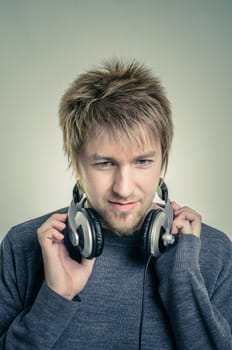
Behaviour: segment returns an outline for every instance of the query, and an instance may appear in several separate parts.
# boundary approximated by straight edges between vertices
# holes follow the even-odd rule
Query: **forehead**
[[[104,156],[113,157],[118,159],[123,158],[128,158],[145,153],[154,152],[157,154],[161,153],[161,146],[159,138],[154,135],[149,129],[145,129],[135,132],[133,137],[130,137],[126,134],[113,134],[112,132],[104,131],[97,135],[92,135],[86,143],[83,148],[82,153],[88,156],[92,156],[95,154],[103,155]]]

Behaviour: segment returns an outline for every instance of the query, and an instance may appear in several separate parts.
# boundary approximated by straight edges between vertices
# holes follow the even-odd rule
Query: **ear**
[[[167,202],[168,198],[168,190],[167,186],[164,181],[163,178],[160,178],[159,182],[159,186],[157,192],[159,196],[163,201]]]
[[[75,204],[81,201],[82,197],[83,197],[84,193],[79,185],[79,183],[77,182],[74,187],[73,190],[73,199]]]

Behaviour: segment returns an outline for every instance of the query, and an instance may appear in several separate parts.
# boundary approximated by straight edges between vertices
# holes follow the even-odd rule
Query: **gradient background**
[[[201,0],[197,1],[179,0],[116,0],[81,1],[75,0],[39,0],[0,0],[0,20],[1,60],[0,69],[1,91],[0,137],[1,141],[1,189],[0,202],[1,208],[0,237],[13,225],[67,205],[71,199],[71,192],[74,181],[71,172],[67,170],[67,163],[62,150],[62,137],[58,125],[57,111],[60,97],[73,79],[79,74],[105,59],[115,55],[127,58],[135,58],[150,67],[160,78],[165,86],[173,108],[173,115],[175,126],[175,135],[168,172],[166,178],[171,198],[183,205],[189,205],[202,214],[203,221],[224,231],[232,238],[231,209],[231,185],[232,169],[231,152],[232,148],[231,131],[232,90],[231,86],[232,68],[232,1]]]

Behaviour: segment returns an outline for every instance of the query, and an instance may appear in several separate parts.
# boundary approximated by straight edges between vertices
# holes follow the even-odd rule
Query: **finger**
[[[50,219],[54,219],[65,222],[67,219],[68,215],[69,214],[65,213],[60,214],[62,213],[56,213],[52,215],[51,215]]]
[[[187,220],[189,220],[191,222],[197,222],[201,223],[201,218],[200,214],[195,211],[192,209],[188,207],[183,207],[176,212],[176,216],[184,218]]]
[[[174,229],[175,233],[190,233],[200,237],[201,229],[201,219],[200,215],[193,210],[189,208],[185,207],[180,209],[174,220],[174,225],[175,223]]]
[[[195,212],[196,211],[190,210],[179,214],[180,218],[182,218],[189,221],[190,223],[191,229],[191,233],[197,236],[198,237],[200,237],[201,231],[201,219],[200,215]]]
[[[55,220],[46,222],[44,226],[43,227],[44,230],[46,230],[50,228],[54,228],[61,231],[66,227],[66,224],[64,222],[54,219]]]
[[[65,223],[67,220],[68,214],[58,214],[56,213],[52,215],[42,224],[44,225],[48,224],[52,222],[60,222]]]
[[[179,210],[177,215],[176,217],[181,219],[190,221],[191,222],[195,220],[196,220],[197,216],[196,215],[193,211],[184,209],[186,210],[180,209],[182,210]]]
[[[171,201],[171,204],[174,211],[179,210],[181,207],[179,204],[174,201]]]
[[[173,210],[174,217],[178,215],[179,211],[181,208],[181,207],[177,202],[173,201],[171,203]]]
[[[175,210],[179,213],[184,212],[184,211],[193,213],[194,214],[197,216],[200,216],[200,214],[191,208],[187,206],[181,206],[183,207],[179,207],[179,208]]]
[[[54,228],[60,231],[64,230],[66,226],[66,224],[62,221],[61,221],[56,217],[50,217],[49,219],[42,224],[38,230],[38,233],[41,234],[42,234],[51,228]]]
[[[56,229],[52,229],[48,231],[49,236],[46,238],[50,238],[53,241],[60,241],[64,240],[64,235],[57,230]]]
[[[68,215],[67,213],[63,214],[58,214],[57,213],[53,214],[51,217],[50,216],[46,222],[51,222],[56,221],[64,223],[67,221]]]
[[[175,210],[175,216],[179,216],[182,215],[186,217],[187,220],[189,218],[190,221],[194,221],[196,220],[201,221],[201,217],[199,213],[198,213],[194,210],[188,207],[184,206],[185,207],[182,207],[177,210]]]
[[[60,242],[64,240],[64,235],[57,230],[53,228],[49,228],[48,230],[41,232],[43,233],[38,234],[38,238],[41,245],[41,246],[46,245],[51,245],[55,242]]]
[[[186,234],[190,234],[192,233],[191,226],[190,222],[186,220],[178,218],[173,221],[172,230],[173,228],[173,234],[181,234],[185,233]]]

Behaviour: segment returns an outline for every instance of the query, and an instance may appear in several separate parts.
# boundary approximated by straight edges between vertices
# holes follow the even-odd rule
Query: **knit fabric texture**
[[[143,287],[143,277],[147,259],[142,252],[142,232],[136,232],[131,236],[118,236],[104,229],[104,246],[102,254],[96,260],[93,272],[84,290],[71,301],[64,299],[49,288],[44,280],[42,253],[37,238],[37,229],[51,214],[44,216],[13,227],[1,242],[0,255],[0,350],[44,350],[48,349],[57,350],[134,350],[138,349]],[[171,349],[192,350],[232,350],[232,243],[225,234],[203,223],[201,238],[190,235],[180,235],[175,246],[168,248],[158,259],[152,258],[146,276],[144,302],[144,313],[141,343],[141,350],[156,349],[167,350]],[[59,212],[67,212],[66,208]]]

